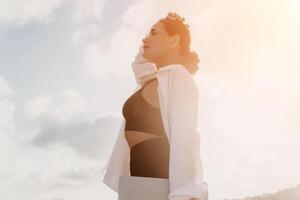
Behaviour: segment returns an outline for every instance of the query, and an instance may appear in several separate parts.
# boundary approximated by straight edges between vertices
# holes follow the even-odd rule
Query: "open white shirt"
[[[203,179],[203,172],[202,163],[200,155],[200,135],[197,129],[198,103],[198,88],[192,76],[183,65],[177,64],[172,64],[159,68],[155,74],[158,81],[157,91],[159,99],[161,114],[165,131],[170,145],[169,172],[169,184],[170,192],[168,196],[169,200],[189,200],[193,198],[198,198],[202,200],[208,200],[207,184]],[[130,176],[130,150],[124,134],[125,122],[125,118],[123,118],[117,139],[115,143],[109,159],[106,162],[103,182],[117,193],[118,191],[119,176]],[[141,88],[141,84],[137,81],[136,91]]]

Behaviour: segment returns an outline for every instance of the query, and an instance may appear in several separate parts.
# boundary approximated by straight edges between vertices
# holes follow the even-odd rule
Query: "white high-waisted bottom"
[[[120,176],[119,183],[118,200],[168,200],[169,188],[169,179],[161,178],[144,177],[132,176]]]

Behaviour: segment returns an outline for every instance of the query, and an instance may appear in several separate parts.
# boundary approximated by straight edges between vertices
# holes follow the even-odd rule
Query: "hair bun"
[[[185,56],[184,63],[185,67],[187,68],[189,72],[194,74],[195,73],[196,73],[199,67],[198,68],[198,64],[200,61],[198,54],[194,51],[188,51]]]
[[[200,60],[197,53],[194,51],[189,51],[187,56],[188,58],[188,60],[190,60],[196,63],[199,63],[200,61]]]

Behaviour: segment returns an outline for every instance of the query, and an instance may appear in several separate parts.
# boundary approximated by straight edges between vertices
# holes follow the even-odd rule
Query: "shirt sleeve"
[[[139,48],[139,50],[134,60],[131,64],[131,67],[133,71],[137,85],[140,86],[141,86],[142,82],[143,79],[156,73],[157,71],[156,65],[155,64],[148,61],[149,60],[144,59],[143,54],[144,50],[143,49],[143,44],[141,44]]]
[[[192,76],[186,70],[175,69],[174,70],[171,76],[171,85],[169,91],[169,113],[168,117],[171,137],[170,142],[170,153],[169,168],[170,170],[169,175],[170,187],[169,200],[189,200],[193,198],[198,198],[202,200],[207,200],[207,185],[203,180],[203,175],[202,164],[200,156],[200,135],[197,129],[198,103],[199,95],[197,86]]]
[[[102,169],[102,175],[104,174],[102,181],[102,182],[108,186],[113,190],[118,193],[119,185],[119,177],[122,176],[128,176],[130,175],[129,162],[130,159],[129,150],[124,134],[125,123],[125,119],[123,117],[122,119],[121,126],[119,130],[119,133],[115,142],[112,150],[109,157],[106,159],[106,163]]]

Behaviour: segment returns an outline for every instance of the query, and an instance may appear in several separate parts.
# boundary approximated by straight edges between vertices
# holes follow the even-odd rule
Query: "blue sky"
[[[163,1],[149,0],[47,0],[42,2],[37,0],[0,0],[0,170],[0,193],[4,200],[46,200],[62,199],[67,200],[92,199],[116,199],[116,194],[102,183],[101,169],[110,152],[116,138],[120,123],[122,105],[135,88],[135,81],[130,65],[134,58],[143,37],[157,20],[167,15],[169,11],[176,12],[185,17],[192,33],[192,49],[198,53],[201,60],[200,69],[195,78],[200,92],[199,128],[202,138],[201,154],[203,159],[205,180],[208,184],[210,199],[236,198],[276,191],[300,183],[299,167],[300,127],[298,122],[300,118],[299,66],[300,40],[299,16],[300,4],[295,0],[265,0],[261,1],[231,0],[190,1],[170,0]]]

